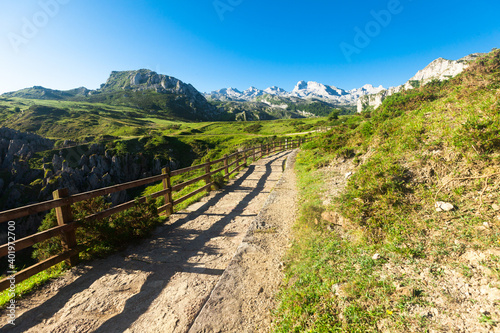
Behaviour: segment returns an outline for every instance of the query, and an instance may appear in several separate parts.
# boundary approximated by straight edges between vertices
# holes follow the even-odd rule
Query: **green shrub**
[[[154,200],[150,200],[145,203],[137,203],[134,207],[101,220],[90,220],[83,223],[76,231],[77,244],[81,259],[88,260],[99,257],[102,257],[125,247],[128,242],[148,236],[155,227],[159,225],[160,221]],[[110,204],[106,202],[101,196],[93,199],[77,203],[72,206],[75,221],[109,208]],[[33,257],[41,261],[62,252],[61,240],[59,236],[53,238],[37,244],[34,247]],[[54,209],[45,217],[38,231],[43,231],[57,226],[57,219]]]
[[[428,89],[426,84],[425,88],[406,90],[389,96],[385,99],[383,104],[372,113],[372,116],[376,122],[383,122],[383,121],[401,116],[405,111],[414,110],[426,102],[430,102],[436,100],[438,97],[433,89]]]
[[[262,125],[258,123],[254,124],[253,124],[245,128],[244,131],[248,133],[255,133],[259,132],[262,127]]]

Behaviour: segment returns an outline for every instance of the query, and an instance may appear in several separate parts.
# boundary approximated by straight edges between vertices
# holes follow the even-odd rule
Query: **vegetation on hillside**
[[[116,105],[106,104],[105,95],[101,95],[102,102],[84,102],[29,99],[0,97],[0,122],[3,126],[22,131],[33,132],[42,136],[58,140],[65,140],[69,139],[80,142],[102,141],[104,136],[108,135],[121,138],[140,137],[146,135],[167,135],[171,136],[196,134],[203,135],[223,135],[228,134],[235,135],[244,133],[243,128],[252,125],[238,122],[188,122],[164,110],[155,110],[155,106],[140,108],[136,106]],[[293,125],[293,120],[285,119],[262,122],[262,129],[251,133],[257,135],[277,135],[297,132]],[[319,118],[307,118],[300,121],[317,127],[325,125],[325,119]],[[158,103],[153,99],[145,99],[149,103]]]
[[[460,75],[447,81],[435,82],[388,97],[378,109],[348,118],[341,117],[328,133],[308,144],[298,158],[297,167],[302,195],[301,216],[296,229],[296,239],[287,261],[287,280],[280,296],[281,303],[276,313],[276,332],[376,332],[380,331],[403,332],[445,328],[448,322],[452,326],[457,315],[472,321],[468,325],[482,325],[490,328],[500,321],[487,299],[460,299],[449,280],[455,279],[475,288],[500,288],[500,194],[500,51],[497,50],[478,60]],[[344,175],[334,175],[329,170],[351,166],[352,175],[338,197],[332,188]],[[437,211],[435,204],[439,201],[451,203],[455,208],[449,212]],[[475,255],[483,259],[470,262]]]

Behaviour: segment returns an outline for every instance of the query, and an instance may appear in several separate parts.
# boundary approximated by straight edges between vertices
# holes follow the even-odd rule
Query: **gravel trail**
[[[289,231],[293,222],[295,193],[293,170],[289,169],[283,174],[283,163],[289,156],[292,163],[296,151],[279,153],[257,161],[244,170],[222,190],[213,192],[198,203],[192,205],[185,211],[172,215],[167,223],[157,229],[152,237],[113,256],[75,267],[66,274],[17,303],[16,326],[6,325],[7,319],[5,310],[0,313],[2,320],[0,332],[142,332],[254,332],[266,330],[270,325],[269,310],[273,304],[273,297],[282,278],[280,259],[286,249]],[[287,200],[281,201],[281,194],[286,194]]]

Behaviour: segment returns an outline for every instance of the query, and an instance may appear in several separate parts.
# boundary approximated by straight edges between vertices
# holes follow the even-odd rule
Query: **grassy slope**
[[[67,139],[79,140],[86,136],[97,137],[107,135],[128,138],[152,134],[175,135],[228,135],[244,134],[263,135],[276,135],[310,130],[316,124],[325,120],[320,118],[293,120],[279,120],[263,122],[260,131],[245,130],[255,122],[211,122],[207,123],[191,122],[186,122],[161,112],[153,113],[134,108],[123,106],[116,106],[100,103],[93,103],[69,101],[37,100],[14,98],[0,98],[0,125],[23,131],[30,131],[45,137],[62,140]]]
[[[118,136],[125,135],[139,135],[147,133],[153,123],[138,119],[145,116],[135,109],[126,107],[119,107],[96,103],[92,103],[46,100],[35,100],[15,98],[0,98],[0,122],[2,126],[24,131],[34,132],[45,137],[59,139],[80,139],[83,135],[90,136],[97,136],[105,134]]]
[[[468,251],[485,252],[498,249],[500,238],[500,212],[495,210],[500,203],[500,51],[496,51],[475,63],[462,74],[444,83],[435,82],[388,98],[381,107],[369,114],[357,115],[336,127],[300,154],[297,165],[302,196],[301,216],[296,228],[296,241],[289,255],[286,285],[280,295],[281,303],[276,313],[276,332],[378,331],[385,328],[392,332],[425,331],[430,328],[439,329],[441,324],[411,310],[436,307],[433,295],[440,294],[451,308],[456,300],[448,294],[437,292],[445,272],[457,271],[462,279],[472,284],[483,278],[489,279],[491,287],[500,287],[500,256],[486,255],[478,265],[484,267],[483,271],[469,265],[462,257]],[[327,166],[345,158],[359,166],[341,194],[331,205],[324,205],[330,186],[324,182]],[[333,223],[328,212],[340,212],[347,220],[339,232],[331,231]],[[435,212],[435,201],[451,202],[456,208],[450,212]],[[477,313],[477,321],[484,325],[493,324],[500,319]],[[374,253],[381,253],[382,259],[372,260]],[[401,269],[388,270],[390,265]]]

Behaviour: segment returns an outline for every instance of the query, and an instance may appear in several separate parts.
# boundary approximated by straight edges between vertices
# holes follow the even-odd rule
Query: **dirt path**
[[[19,332],[162,332],[209,332],[215,331],[234,332],[249,332],[263,330],[270,324],[269,309],[273,301],[273,295],[282,278],[280,259],[286,248],[289,230],[293,221],[293,205],[295,198],[293,172],[288,171],[271,196],[269,195],[282,176],[284,159],[293,154],[288,152],[274,155],[258,161],[245,170],[223,190],[212,193],[202,201],[189,207],[187,212],[174,214],[166,225],[157,229],[152,238],[111,257],[76,267],[62,277],[28,297],[18,302],[16,326],[6,325],[0,331]],[[281,193],[289,194],[286,199],[281,199]],[[0,318],[7,318],[4,311]],[[266,202],[265,210],[259,213]],[[258,231],[253,231],[252,222]]]
[[[281,261],[290,243],[291,229],[295,220],[297,193],[293,168],[296,152],[288,158],[285,172],[266,202],[258,217],[254,221],[231,263],[224,273],[209,299],[197,318],[189,332],[268,332],[271,324],[270,310],[274,308],[275,295],[284,276],[282,272],[283,265]]]

